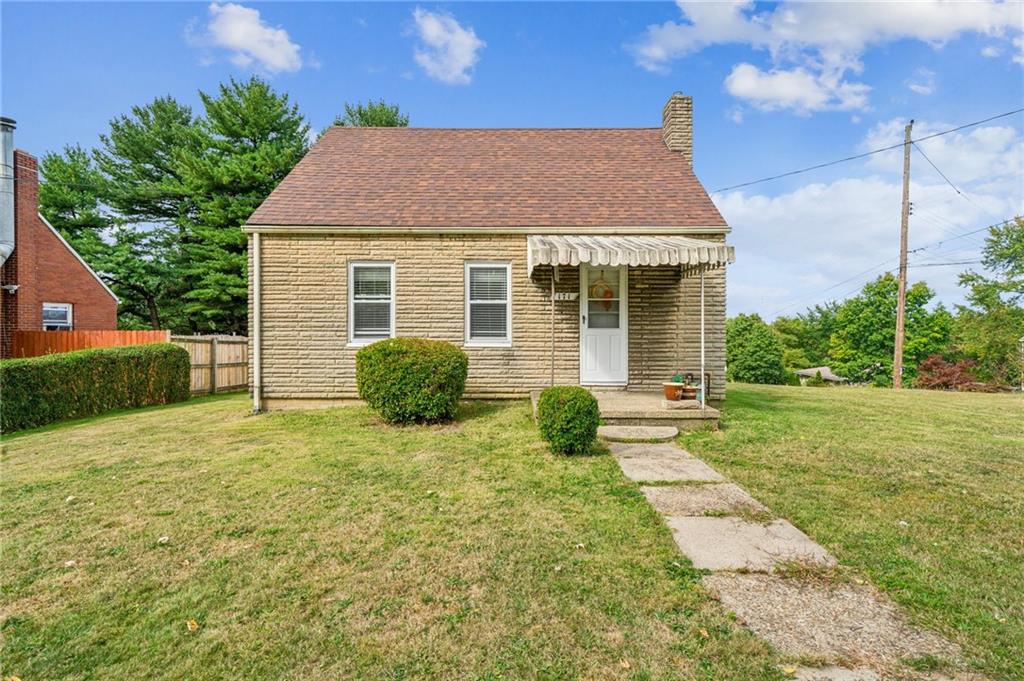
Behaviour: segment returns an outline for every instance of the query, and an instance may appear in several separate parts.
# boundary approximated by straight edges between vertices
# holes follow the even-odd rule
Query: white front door
[[[627,267],[605,267],[582,264],[580,268],[581,281],[580,308],[580,383],[584,385],[625,385],[628,381],[628,332]]]

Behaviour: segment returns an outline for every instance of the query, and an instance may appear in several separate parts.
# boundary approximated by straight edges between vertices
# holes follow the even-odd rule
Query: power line
[[[968,193],[959,189],[931,159],[917,143],[912,143],[914,147],[921,155],[942,178],[958,195],[973,205],[991,216],[995,216],[991,211],[973,200]]]
[[[981,260],[961,260],[963,261],[943,262],[919,263],[907,265],[910,267],[935,267],[954,266],[963,265],[978,264],[982,262]]]
[[[846,157],[796,170],[790,171],[767,177],[713,190],[713,193],[728,191],[800,174],[863,158],[880,153],[903,147],[903,142],[893,145]],[[1024,107],[1014,110],[962,125],[943,131],[931,134],[912,141],[912,143],[927,140],[1019,113],[1024,112]]]
[[[894,261],[898,257],[892,257],[881,262],[866,270],[808,296],[797,299],[774,312],[769,316],[774,317],[795,306],[810,300],[819,300],[822,295],[843,285],[872,273]],[[907,255],[914,255],[929,249],[938,247],[946,243],[967,237],[992,228],[1010,223],[1015,218],[1008,219],[964,233],[955,235],[909,250]],[[928,267],[967,264],[976,264],[982,262],[979,260],[948,263],[911,263],[909,267],[917,267],[924,266]],[[856,291],[859,287],[847,291],[836,298],[842,299]],[[896,268],[890,268],[881,274],[893,273]]]
[[[952,189],[959,195],[968,198],[964,194],[936,165],[916,142],[912,142],[913,146],[921,155]]]

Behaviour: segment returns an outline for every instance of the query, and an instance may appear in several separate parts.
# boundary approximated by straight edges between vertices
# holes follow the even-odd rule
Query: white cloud
[[[232,3],[213,3],[208,6],[210,20],[201,35],[196,35],[191,28],[187,31],[188,40],[194,45],[206,49],[220,48],[229,51],[229,60],[238,67],[244,69],[255,67],[271,73],[298,71],[303,65],[299,45],[293,42],[285,29],[268,25],[261,17],[259,10]],[[212,62],[210,55],[205,55],[201,58],[204,63]]]
[[[1016,178],[1018,195],[1024,191],[1024,139],[1014,127],[1000,125],[988,125],[924,140],[917,143],[927,156],[956,184],[962,188],[981,182],[991,183],[1003,178]],[[875,124],[867,133],[861,146],[864,151],[902,144],[906,120],[892,119]],[[867,167],[875,171],[901,169],[903,152],[900,148],[868,157]],[[912,131],[912,138],[920,139],[957,126],[942,122],[916,121]],[[931,176],[941,181],[928,164],[918,153],[912,156],[912,170],[915,177]]]
[[[784,109],[792,109],[801,114],[828,109],[841,110],[860,109],[865,108],[870,87],[864,84],[844,82],[833,73],[813,73],[802,67],[798,67],[788,70],[776,69],[766,72],[746,62],[735,66],[725,81],[726,90],[735,97],[745,100],[760,110],[769,111]]]
[[[987,58],[994,58],[1000,56],[1003,52],[1002,48],[996,45],[989,45],[984,47],[981,51],[981,55]]]
[[[782,2],[762,12],[752,0],[736,0],[714,3],[677,1],[684,19],[648,26],[642,37],[627,46],[639,66],[654,72],[667,72],[671,61],[714,45],[745,44],[768,52],[772,67],[755,73],[750,65],[738,64],[729,78],[734,78],[740,66],[748,88],[738,88],[734,95],[762,109],[792,109],[801,113],[831,109],[867,108],[867,84],[846,80],[849,74],[859,74],[863,68],[859,58],[868,46],[907,39],[920,40],[937,48],[965,33],[975,33],[1001,40],[1022,30],[1019,3],[990,1],[966,3],[949,0],[928,0],[887,4],[884,11],[867,11],[856,2]],[[782,96],[773,100],[763,87],[772,81],[785,86]],[[1013,59],[1024,60],[1024,39],[1018,38],[1022,52]]]
[[[712,197],[734,230],[729,240],[737,247],[737,263],[730,269],[729,313],[758,312],[769,318],[777,312],[790,315],[826,300],[843,298],[896,264],[901,198],[902,150],[870,156],[862,165],[849,167],[852,176],[825,183],[811,183],[775,196],[735,191]],[[912,156],[911,199],[914,205],[910,226],[910,249],[947,240],[911,256],[911,264],[978,259],[984,233],[951,240],[949,238],[1024,212],[1024,137],[1012,127],[988,126],[922,141],[921,148],[968,197],[958,196],[918,153]],[[925,280],[948,305],[962,300],[963,290],[956,284],[958,275],[966,266],[910,268],[911,281]],[[876,148],[902,142],[904,121],[893,120],[876,125],[865,136],[863,148]],[[953,126],[928,121],[915,124],[915,138]]]
[[[929,69],[922,67],[915,72],[914,77],[910,78],[905,81],[906,86],[913,92],[917,94],[926,96],[934,93],[936,89],[936,73]]]
[[[450,14],[439,12],[431,12],[417,7],[413,12],[416,33],[421,43],[414,51],[414,59],[428,76],[447,84],[467,84],[471,82],[472,76],[471,71],[479,59],[479,52],[487,44],[477,37],[472,27],[464,27]]]

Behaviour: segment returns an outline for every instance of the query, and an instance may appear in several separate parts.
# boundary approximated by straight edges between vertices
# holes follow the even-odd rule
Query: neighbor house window
[[[511,316],[510,283],[512,266],[508,263],[480,262],[468,262],[465,267],[466,315],[466,345],[488,345],[507,346],[511,344],[510,320]]]
[[[68,303],[43,303],[42,316],[43,330],[48,331],[63,331],[72,330],[72,304]]]
[[[363,345],[394,336],[394,263],[369,262],[367,263],[351,263],[349,269],[349,341],[353,344]]]

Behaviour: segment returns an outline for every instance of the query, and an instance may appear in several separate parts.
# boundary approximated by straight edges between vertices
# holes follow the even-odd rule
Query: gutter
[[[423,225],[401,226],[377,225],[294,225],[246,224],[242,228],[245,233],[283,234],[380,235],[443,234],[474,235],[502,235],[517,234],[540,235],[689,235],[727,234],[732,231],[728,225],[688,226],[663,225],[659,226],[560,226],[556,225],[546,226],[435,226]]]

